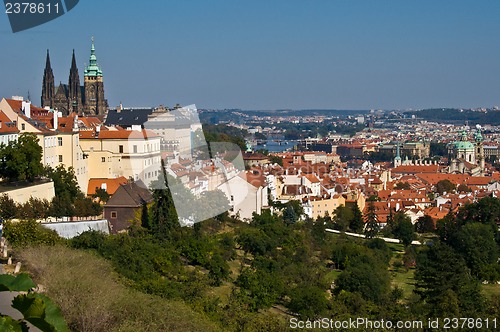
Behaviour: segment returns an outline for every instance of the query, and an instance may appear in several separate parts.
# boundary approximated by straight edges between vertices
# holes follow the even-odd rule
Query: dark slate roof
[[[153,108],[135,109],[124,109],[119,112],[116,110],[109,110],[106,118],[105,125],[118,125],[124,127],[129,127],[133,125],[142,125],[148,121],[148,116],[153,113]]]
[[[149,203],[153,201],[153,197],[149,190],[145,188],[142,182],[137,183],[133,182],[131,183],[123,184],[118,188],[114,194],[108,201],[105,207],[137,207],[141,206],[145,203]]]

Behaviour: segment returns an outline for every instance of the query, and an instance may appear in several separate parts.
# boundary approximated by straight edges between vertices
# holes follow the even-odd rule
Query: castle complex
[[[103,73],[97,63],[97,59],[95,52],[94,42],[92,38],[91,51],[89,65],[85,67],[84,76],[84,85],[80,86],[80,80],[74,50],[73,51],[72,60],[68,84],[64,84],[60,83],[58,87],[55,87],[53,71],[51,67],[49,51],[47,50],[46,64],[43,77],[41,103],[42,107],[49,107],[57,110],[66,115],[74,112],[80,115],[102,115],[106,112],[108,105],[104,95]]]

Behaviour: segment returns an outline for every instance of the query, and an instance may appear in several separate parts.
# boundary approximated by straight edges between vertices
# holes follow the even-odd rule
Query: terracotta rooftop
[[[4,112],[0,110],[0,134],[10,134],[19,133],[19,131],[16,124],[10,120]]]
[[[392,170],[392,173],[415,174],[420,173],[437,173],[439,170],[439,165],[402,165],[397,167]]]
[[[95,178],[89,179],[89,182],[87,194],[89,196],[94,195],[96,192],[96,188],[102,188],[103,184],[105,184],[107,194],[113,195],[121,184],[125,184],[128,182],[126,178],[122,176],[122,177],[111,179],[99,178]]]

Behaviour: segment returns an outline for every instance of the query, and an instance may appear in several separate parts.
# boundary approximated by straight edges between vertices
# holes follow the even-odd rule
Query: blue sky
[[[28,89],[35,104],[39,104],[46,48],[50,49],[56,82],[68,80],[72,49],[75,49],[82,80],[84,62],[88,62],[91,35],[95,36],[98,61],[104,72],[105,90],[110,106],[116,106],[121,100],[125,106],[152,106],[196,103],[199,108],[290,109],[314,108],[331,109],[396,109],[438,107],[483,107],[500,106],[500,1],[424,0],[415,1],[397,0],[364,1],[310,0],[208,0],[144,1],[81,0],[77,7],[58,19],[27,31],[12,34],[5,13],[0,13],[0,96],[27,95]]]

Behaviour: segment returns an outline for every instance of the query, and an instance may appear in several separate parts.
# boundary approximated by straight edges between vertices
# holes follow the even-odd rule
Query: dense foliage
[[[255,215],[249,224],[222,215],[187,228],[179,226],[169,191],[159,191],[155,193],[156,203],[146,208],[148,217],[143,224],[136,224],[128,233],[108,236],[95,232],[85,232],[69,242],[74,249],[93,251],[110,262],[115,270],[135,291],[159,296],[170,301],[182,301],[214,322],[231,330],[245,331],[262,330],[270,331],[283,330],[289,318],[313,319],[323,317],[337,319],[363,316],[371,319],[420,320],[426,321],[428,317],[494,317],[500,309],[500,297],[485,294],[481,289],[481,281],[500,281],[498,260],[499,239],[496,224],[500,216],[498,199],[489,197],[461,209],[457,216],[450,214],[438,223],[437,233],[421,247],[409,245],[415,234],[412,224],[404,214],[393,212],[388,231],[403,240],[405,246],[389,244],[376,237],[378,230],[370,229],[372,239],[360,239],[325,232],[325,228],[343,227],[347,230],[360,229],[358,225],[359,213],[354,206],[340,210],[340,216],[318,218],[316,222],[303,219],[301,210],[292,203],[277,205],[275,215],[266,210],[260,215]],[[427,231],[434,231],[425,217],[420,225]],[[409,275],[411,282],[405,283],[398,280],[400,275]],[[370,222],[368,215],[364,222]]]
[[[42,153],[42,148],[38,143],[38,139],[35,134],[27,133],[22,133],[17,141],[10,141],[7,145],[1,144],[0,147],[0,178],[10,181],[27,181],[32,182],[38,177],[43,174],[43,167],[41,163]]]

